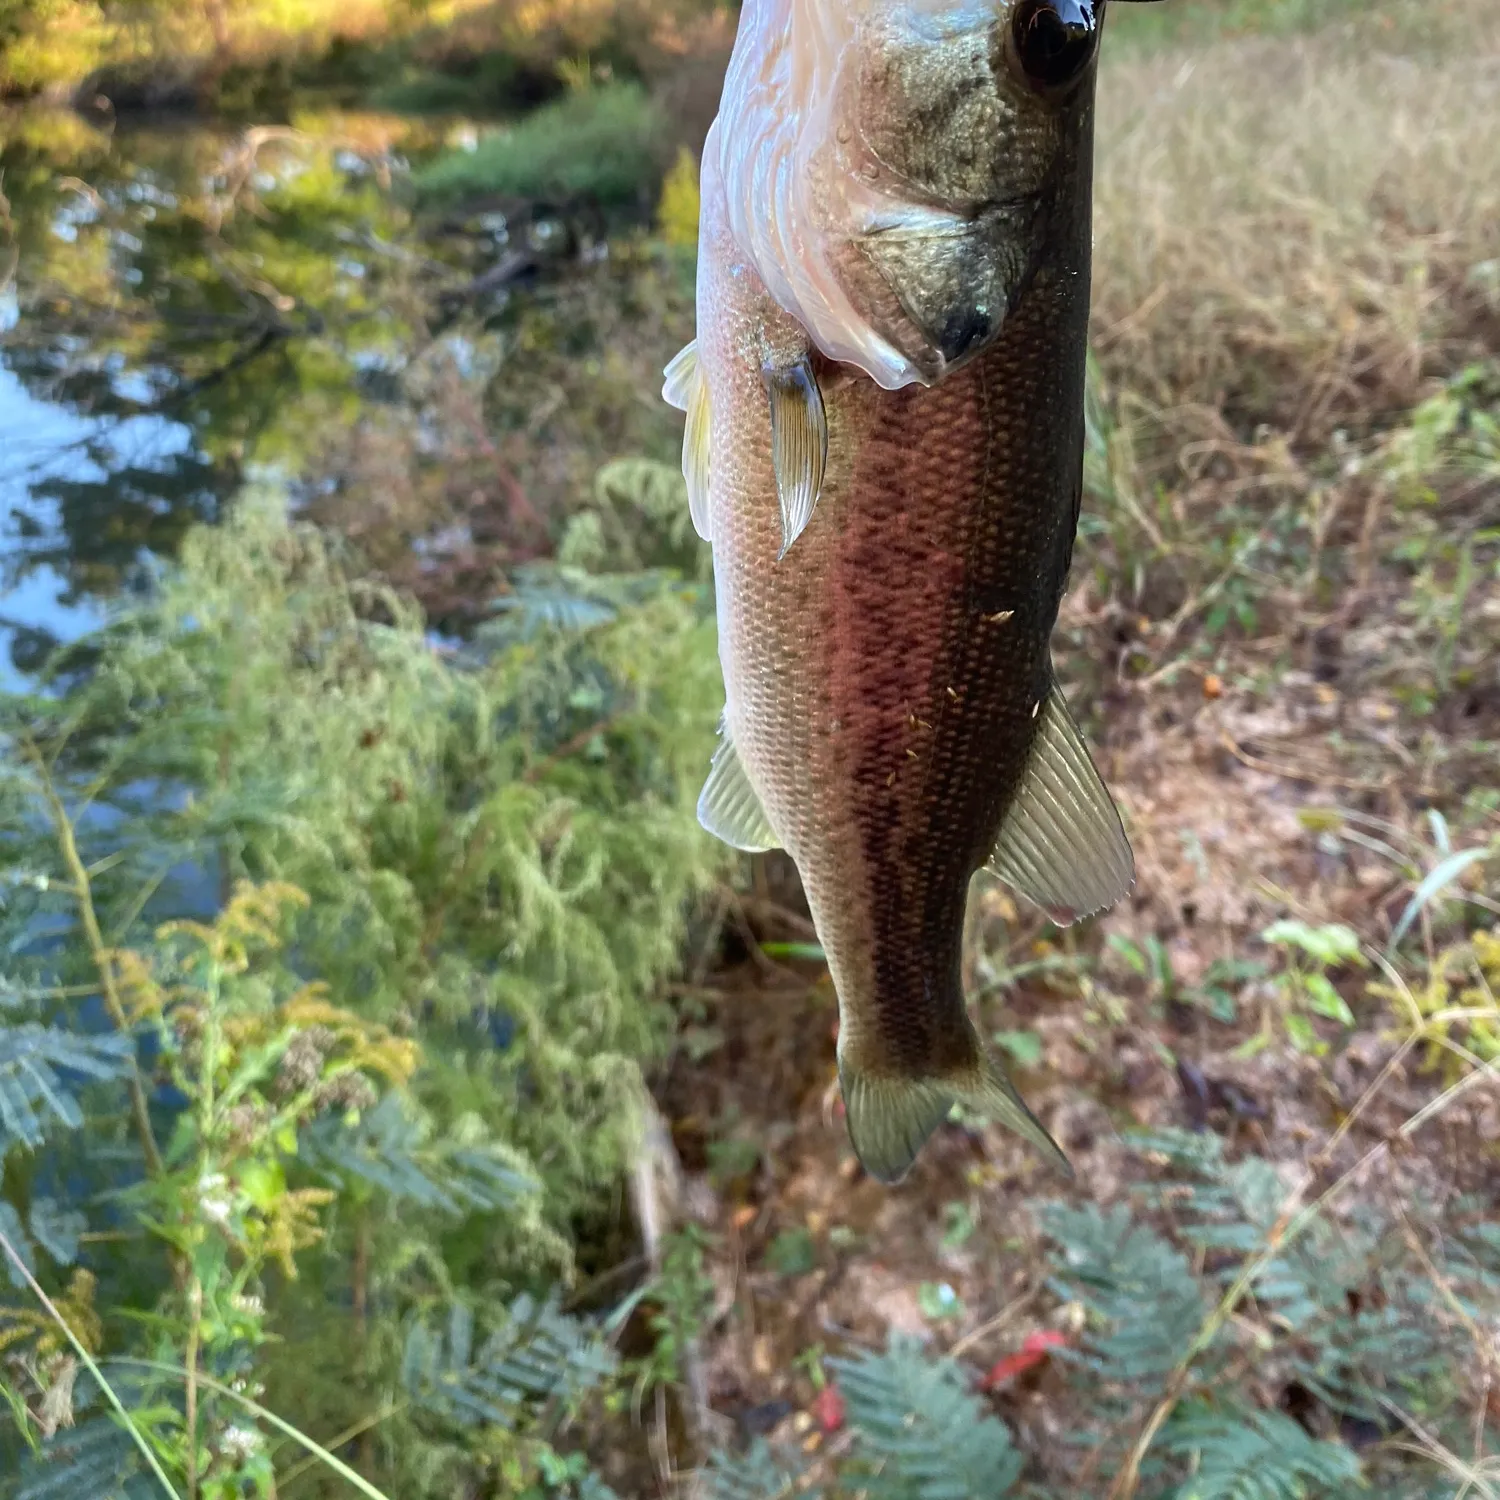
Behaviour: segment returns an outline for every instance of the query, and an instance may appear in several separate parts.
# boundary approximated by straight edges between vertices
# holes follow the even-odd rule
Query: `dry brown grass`
[[[1322,440],[1337,425],[1365,423],[1413,403],[1425,374],[1452,369],[1479,332],[1480,318],[1500,319],[1500,298],[1485,306],[1478,267],[1500,255],[1500,9],[1489,0],[1452,0],[1428,7],[1427,56],[1404,54],[1414,35],[1402,6],[1385,7],[1385,27],[1372,21],[1311,36],[1242,39],[1112,60],[1101,82],[1096,213],[1095,336],[1107,372],[1145,399],[1163,406],[1201,405],[1221,411],[1245,437],[1262,421],[1303,439]]]

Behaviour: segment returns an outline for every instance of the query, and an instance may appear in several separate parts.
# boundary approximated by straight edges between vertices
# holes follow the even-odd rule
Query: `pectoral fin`
[[[1032,752],[1020,787],[1006,816],[987,867],[1063,925],[1108,908],[1128,892],[1134,881],[1133,856],[1113,800],[1096,769],[1058,689],[1054,686],[1041,706]]]
[[[706,383],[701,372],[695,340],[684,347],[666,367],[662,396],[667,403],[686,413],[687,419],[683,448],[682,469],[687,486],[690,512],[695,531],[704,541],[711,541],[710,474],[711,411]]]
[[[696,339],[683,347],[664,369],[664,383],[661,396],[667,403],[683,413],[688,411],[690,394],[698,378],[698,359]]]
[[[772,432],[772,453],[782,525],[782,546],[779,556],[783,558],[810,521],[822,487],[827,455],[828,436],[825,408],[816,377],[808,358],[788,367],[767,367],[763,373],[770,400]]]
[[[733,740],[726,726],[721,722],[719,743],[698,802],[698,819],[704,828],[730,846],[748,852],[760,852],[779,847],[779,842],[761,803],[746,774]]]

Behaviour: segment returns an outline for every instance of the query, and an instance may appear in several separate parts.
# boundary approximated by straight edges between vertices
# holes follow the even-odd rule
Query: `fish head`
[[[1086,254],[1089,230],[1091,117],[1104,0],[1003,0],[999,3],[940,5],[914,0],[870,15],[850,80],[846,104],[856,124],[846,144],[860,157],[857,178],[884,192],[850,196],[849,239],[835,254],[853,304],[932,383],[989,347],[1037,270],[1050,256],[1072,264]]]
[[[1106,0],[746,0],[713,144],[733,233],[777,302],[804,326],[827,358],[856,365],[885,388],[934,383],[993,343],[1009,312],[1049,257],[1064,272],[1088,273],[1094,82]]]

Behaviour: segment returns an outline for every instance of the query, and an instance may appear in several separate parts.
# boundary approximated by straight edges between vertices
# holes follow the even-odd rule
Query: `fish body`
[[[797,865],[840,1000],[839,1068],[852,1140],[868,1170],[894,1182],[957,1099],[1002,1118],[1059,1162],[1062,1155],[984,1050],[965,1009],[960,946],[970,877],[987,863],[1062,922],[1105,906],[1125,891],[1133,873],[1123,830],[1053,683],[1049,643],[1068,572],[1081,495],[1089,268],[1094,34],[1068,87],[1041,93],[1008,52],[1024,0],[942,5],[922,0],[750,0],[703,166],[697,340],[668,370],[667,394],[690,414],[684,459],[696,521],[713,546],[725,707],[721,744],[699,807],[705,825],[740,848],[784,847]]]

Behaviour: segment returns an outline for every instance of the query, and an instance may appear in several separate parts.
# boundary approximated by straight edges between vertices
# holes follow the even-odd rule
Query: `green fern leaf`
[[[136,1452],[128,1435],[112,1420],[100,1417],[58,1433],[43,1443],[39,1453],[27,1457],[14,1500],[119,1500],[136,1468]]]
[[[807,1460],[795,1450],[771,1447],[763,1438],[756,1438],[745,1453],[737,1455],[720,1452],[714,1454],[707,1469],[700,1474],[694,1500],[789,1500],[793,1496],[820,1500],[821,1490],[815,1487],[801,1488],[801,1480],[807,1468]]]
[[[1212,1408],[1198,1401],[1180,1406],[1160,1438],[1161,1448],[1193,1464],[1194,1476],[1178,1489],[1174,1500],[1306,1500],[1331,1488],[1340,1490],[1361,1478],[1359,1460],[1343,1444],[1313,1440],[1298,1423],[1277,1412]]]
[[[30,1232],[36,1243],[60,1266],[70,1266],[76,1261],[80,1236],[87,1227],[87,1220],[82,1213],[67,1209],[55,1199],[41,1196],[32,1203],[30,1215]]]
[[[469,1211],[489,1212],[512,1206],[535,1193],[537,1185],[517,1169],[512,1158],[498,1149],[427,1141],[420,1123],[411,1117],[396,1094],[389,1094],[353,1128],[331,1118],[317,1122],[306,1134],[303,1155],[322,1174],[343,1185],[359,1179],[395,1198],[451,1215]]]
[[[505,1323],[475,1349],[473,1315],[459,1303],[450,1308],[447,1331],[439,1335],[418,1320],[409,1329],[402,1360],[402,1382],[420,1406],[461,1428],[484,1424],[513,1429],[526,1410],[544,1401],[556,1401],[567,1411],[576,1411],[586,1397],[612,1377],[617,1366],[616,1356],[591,1325],[565,1315],[552,1303],[540,1304],[523,1295],[513,1303]]]
[[[28,1272],[35,1274],[35,1258],[32,1243],[25,1230],[18,1212],[10,1203],[0,1199],[0,1231]],[[26,1279],[9,1255],[0,1252],[0,1257],[4,1262],[4,1268],[12,1285],[18,1290],[23,1292],[28,1290]]]
[[[1200,1327],[1207,1311],[1201,1290],[1185,1257],[1151,1230],[1135,1224],[1126,1206],[1118,1204],[1106,1211],[1092,1204],[1076,1209],[1059,1203],[1042,1207],[1037,1217],[1044,1231],[1061,1246],[1061,1261],[1050,1283],[1063,1300],[1082,1302],[1100,1325],[1091,1334],[1081,1358],[1106,1380],[1130,1388],[1139,1400],[1153,1383],[1165,1380]]]
[[[986,1411],[955,1361],[925,1359],[915,1340],[894,1335],[887,1352],[829,1361],[846,1401],[848,1418],[859,1434],[858,1455],[867,1472],[860,1484],[870,1495],[899,1500],[967,1500],[970,1496],[1003,1497],[1019,1477],[1023,1463],[1004,1424]]]
[[[600,597],[601,590],[589,577],[574,570],[537,565],[517,570],[511,593],[492,600],[490,608],[498,618],[489,623],[488,632],[494,640],[530,641],[543,633],[578,634],[614,621],[618,611],[613,601]]]
[[[76,1094],[59,1076],[58,1069],[65,1069],[90,1080],[109,1081],[127,1075],[134,1051],[130,1038],[115,1033],[88,1036],[34,1023],[0,1029],[0,1156],[17,1144],[33,1149],[43,1144],[49,1119],[71,1130],[80,1127],[84,1119]]]
[[[558,1398],[568,1410],[576,1410],[585,1398],[613,1375],[618,1363],[616,1355],[592,1325],[562,1313],[554,1303],[539,1303],[524,1294],[512,1304],[507,1330],[492,1337],[484,1356],[503,1379],[532,1398]]]

